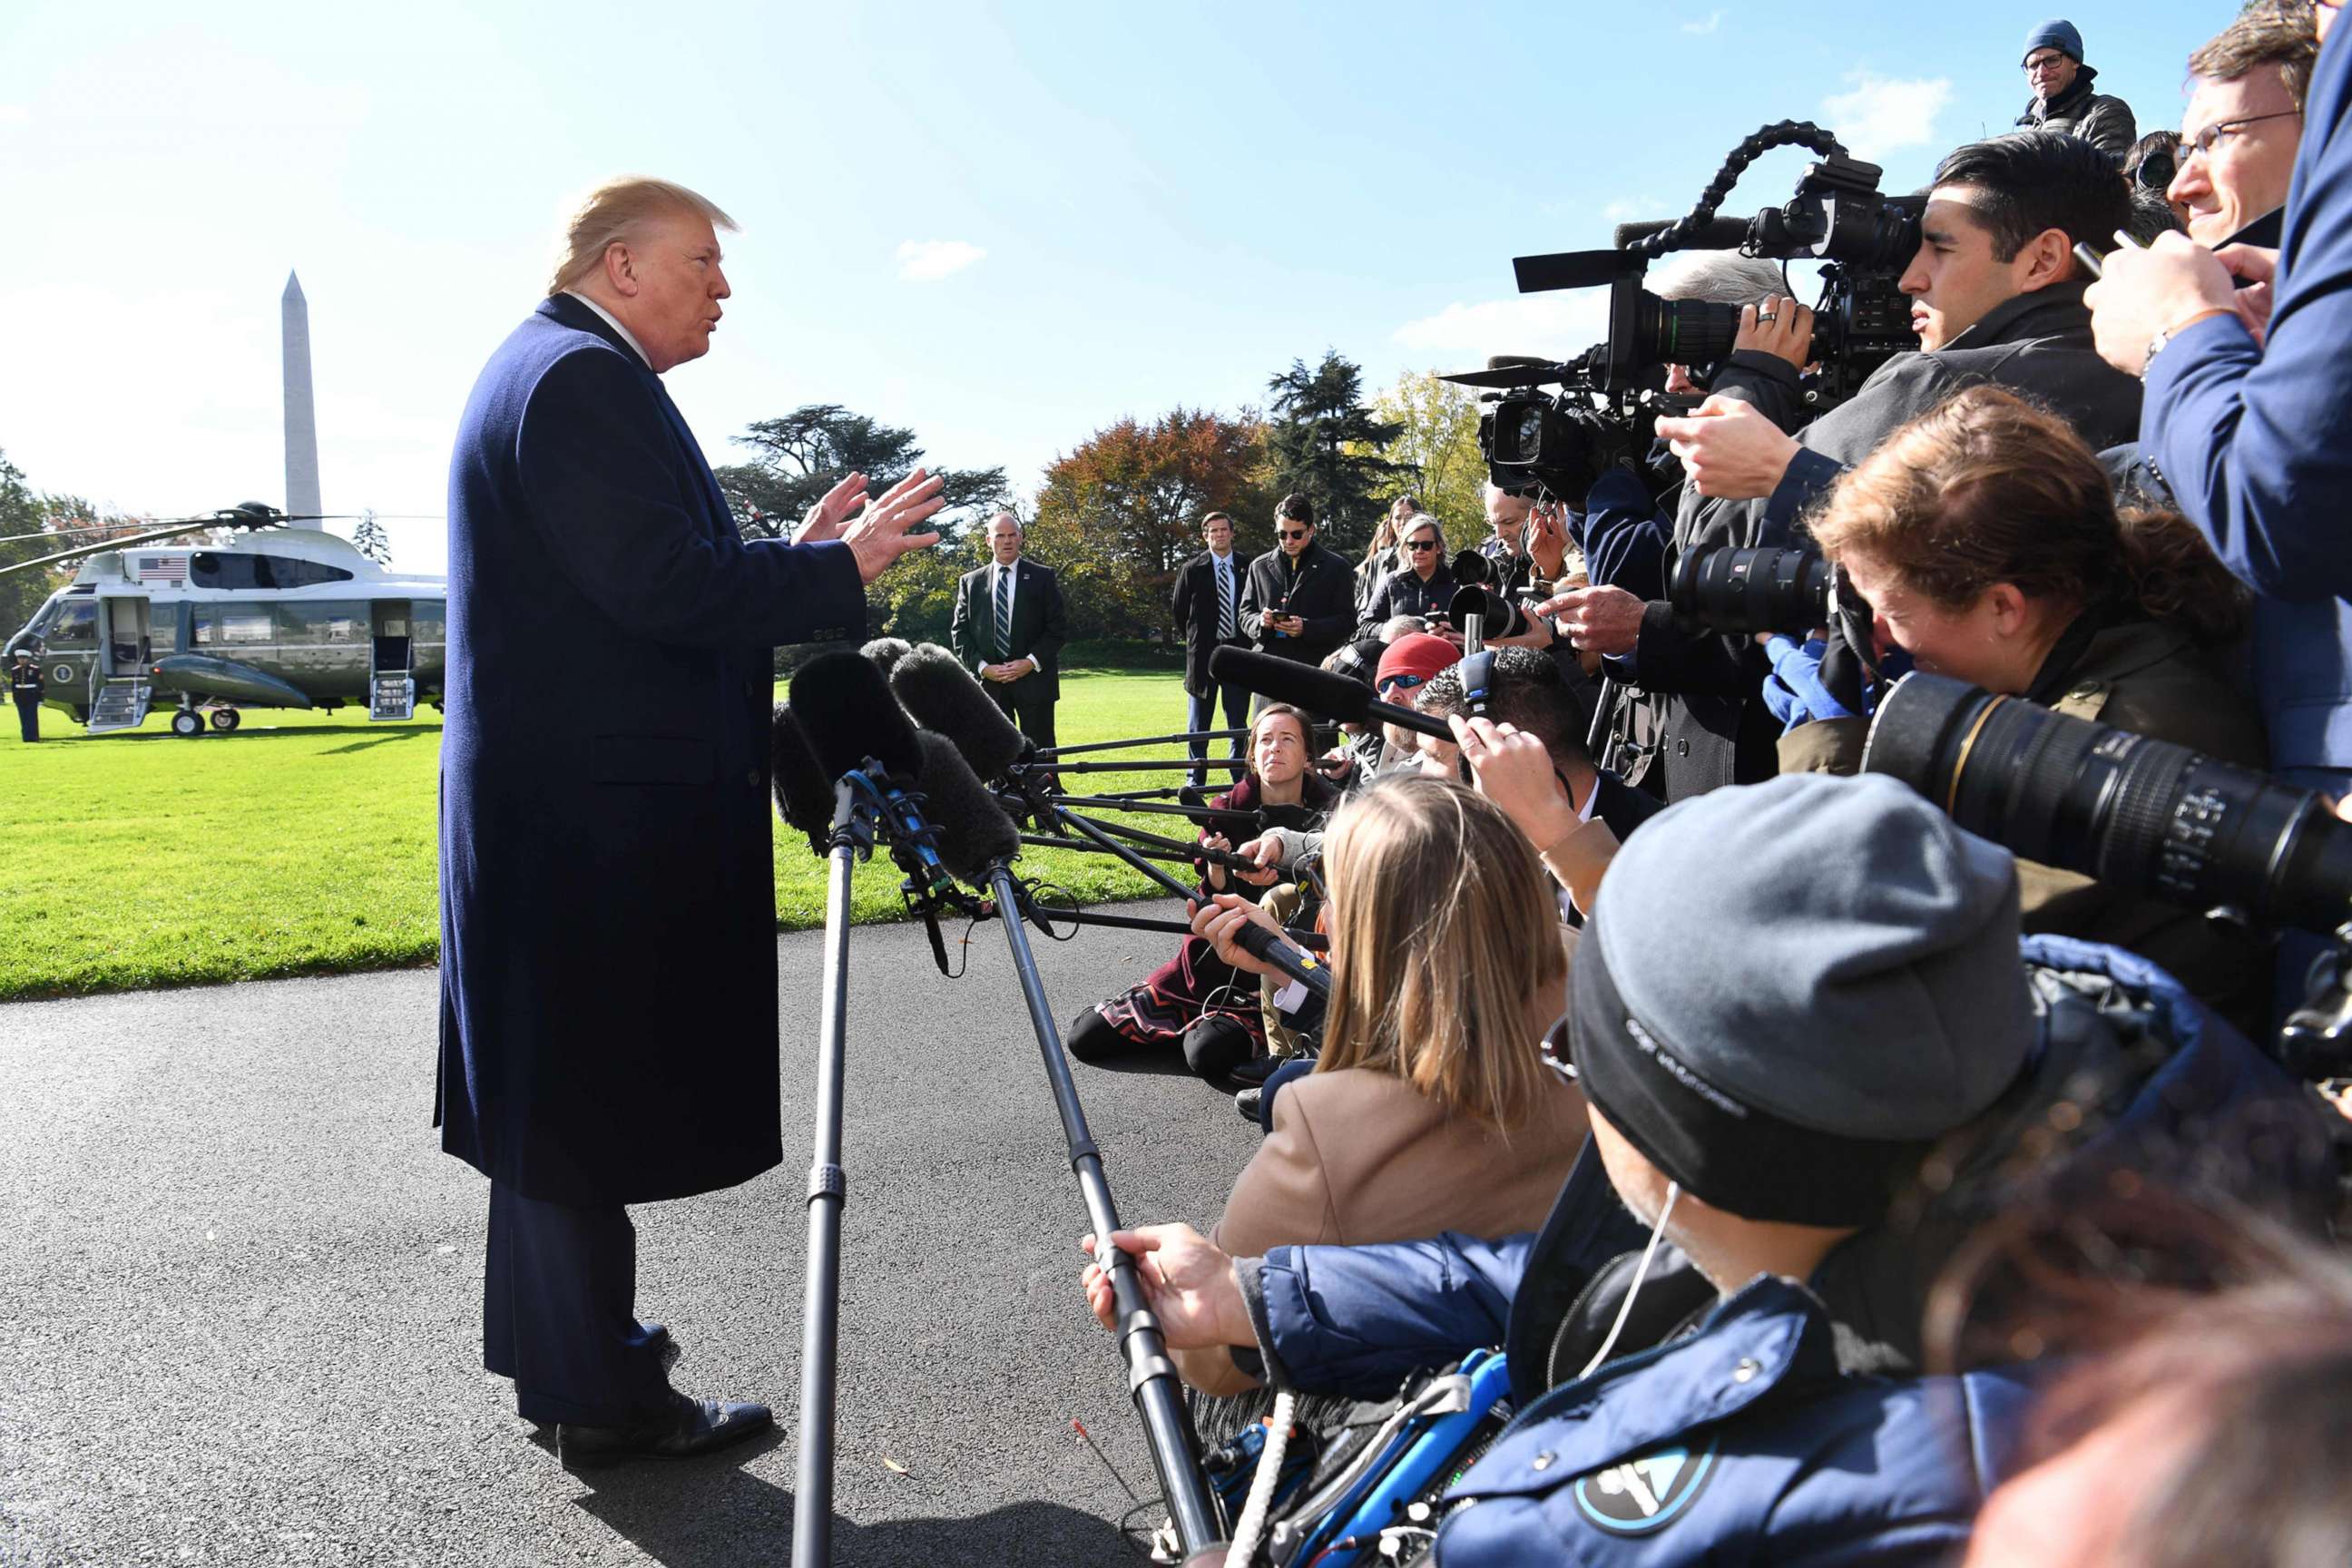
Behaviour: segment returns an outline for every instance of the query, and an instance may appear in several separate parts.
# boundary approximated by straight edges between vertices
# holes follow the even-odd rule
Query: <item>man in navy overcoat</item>
[[[936,536],[908,531],[938,509],[937,484],[919,474],[872,502],[854,475],[814,509],[797,543],[746,542],[659,374],[706,352],[728,291],[715,228],[734,224],[699,195],[663,182],[627,179],[600,188],[573,219],[552,292],[494,353],[473,389],[455,446],[449,485],[448,673],[440,799],[443,984],[438,1108],[445,1148],[491,1177],[484,1363],[515,1382],[520,1415],[552,1427],[566,1463],[705,1451],[767,1426],[764,1406],[691,1399],[669,1389],[667,1331],[635,1319],[634,1231],[624,1208],[742,1183],[781,1162],[778,1021],[767,745],[773,644],[864,635],[864,587],[900,553]]]

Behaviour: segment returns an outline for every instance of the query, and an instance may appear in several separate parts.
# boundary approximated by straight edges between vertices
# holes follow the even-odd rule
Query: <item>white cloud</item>
[[[1712,11],[1704,22],[1685,22],[1680,25],[1680,30],[1687,34],[1705,36],[1714,34],[1719,27],[1727,14],[1722,8]]]
[[[1601,216],[1612,224],[1656,219],[1667,216],[1666,205],[1656,198],[1645,195],[1638,197],[1614,199],[1604,205]]]
[[[1935,121],[1952,99],[1952,84],[1948,78],[1897,79],[1864,71],[1850,73],[1846,79],[1854,84],[1853,90],[1825,99],[1821,107],[1822,121],[1856,157],[1877,162],[1888,152],[1937,142]]]
[[[898,277],[903,280],[921,282],[937,281],[981,261],[987,251],[963,240],[908,240],[898,246]]]
[[[1549,355],[1558,360],[1581,352],[1607,335],[1607,289],[1578,289],[1548,292],[1473,303],[1453,302],[1438,313],[1406,323],[1393,331],[1392,340],[1442,373],[1482,367],[1489,354]]]

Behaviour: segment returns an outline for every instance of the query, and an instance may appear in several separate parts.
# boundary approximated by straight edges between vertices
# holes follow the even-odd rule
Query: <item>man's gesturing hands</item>
[[[810,510],[793,542],[811,543],[838,539],[849,544],[863,583],[870,584],[903,553],[935,544],[940,536],[935,531],[910,531],[945,507],[940,480],[919,468],[875,500],[866,493],[866,477],[855,471],[832,489]]]

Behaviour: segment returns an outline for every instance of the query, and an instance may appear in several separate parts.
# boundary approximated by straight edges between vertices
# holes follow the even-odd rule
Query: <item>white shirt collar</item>
[[[650,359],[642,345],[625,325],[607,310],[590,297],[577,290],[566,289],[563,293],[586,306],[613,329],[646,365],[650,369]]]
[[[1599,773],[1596,770],[1592,784],[1578,810],[1580,821],[1590,822],[1592,818],[1601,785]]]

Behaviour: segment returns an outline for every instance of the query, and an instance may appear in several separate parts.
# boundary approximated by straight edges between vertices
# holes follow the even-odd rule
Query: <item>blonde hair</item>
[[[1563,980],[1567,963],[1549,882],[1532,847],[1499,808],[1454,780],[1410,775],[1386,779],[1341,811],[1325,847],[1331,904],[1333,986],[1318,1071],[1364,1068],[1398,1077],[1442,1107],[1509,1129],[1526,1121],[1540,1101],[1549,1072],[1529,1033],[1528,1006],[1534,997]]]
[[[642,176],[623,176],[606,182],[588,194],[565,225],[562,254],[552,274],[548,292],[551,296],[577,287],[600,267],[610,244],[633,240],[652,219],[688,212],[708,220],[714,228],[735,232],[739,226],[728,214],[698,193],[672,182]]]

